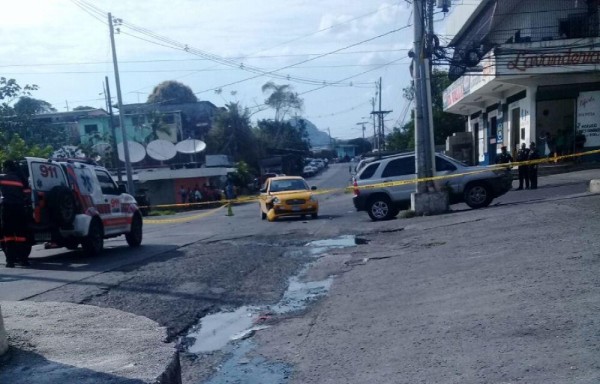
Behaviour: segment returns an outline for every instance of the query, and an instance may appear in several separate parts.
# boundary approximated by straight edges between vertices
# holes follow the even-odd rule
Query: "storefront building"
[[[501,146],[506,146],[514,155],[522,143],[536,142],[540,155],[565,155],[600,148],[600,28],[598,0],[548,0],[542,1],[482,0],[465,19],[450,44],[455,49],[449,73],[456,80],[443,92],[444,111],[467,116],[467,129],[473,136],[473,164],[493,164]],[[588,155],[581,158],[589,161]]]

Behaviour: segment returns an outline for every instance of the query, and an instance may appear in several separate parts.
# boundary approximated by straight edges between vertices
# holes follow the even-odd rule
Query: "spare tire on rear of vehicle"
[[[73,193],[67,186],[55,186],[49,191],[47,199],[50,216],[53,222],[54,222],[61,226],[66,226],[72,224],[75,218],[76,212],[75,201]]]

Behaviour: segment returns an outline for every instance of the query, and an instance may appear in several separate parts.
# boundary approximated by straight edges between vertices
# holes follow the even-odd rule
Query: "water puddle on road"
[[[308,255],[306,256],[318,257],[330,250],[355,246],[359,243],[357,238],[353,235],[343,235],[336,238],[312,241],[305,244],[302,248],[285,251],[284,256],[289,256],[291,257]]]
[[[270,311],[279,314],[298,311],[305,309],[310,303],[327,294],[333,282],[333,277],[330,276],[326,279],[321,281],[301,282],[297,276],[295,276],[289,279],[289,285],[282,299],[275,305],[269,307]]]
[[[313,281],[305,282],[300,280],[299,276],[303,276],[312,265],[305,266],[296,276],[290,277],[288,287],[280,301],[274,305],[261,307],[253,306],[244,306],[232,311],[224,311],[203,317],[199,323],[187,337],[194,341],[188,346],[188,352],[197,354],[210,352],[222,349],[232,340],[241,340],[251,336],[255,332],[269,327],[258,324],[272,315],[277,315],[304,310],[310,304],[327,294],[333,282],[332,276],[320,281]],[[313,241],[305,244],[302,250],[295,250],[286,252],[287,255],[306,255],[317,256],[329,251],[327,250],[353,246],[357,244],[355,236],[347,235],[331,239]],[[294,254],[289,252],[303,252],[300,254]]]
[[[258,316],[258,307],[243,306],[234,311],[226,312],[220,312],[210,315],[205,316],[200,320],[199,329],[188,334],[187,336],[196,340],[187,350],[191,353],[202,353],[216,351],[226,346],[228,342],[252,328],[253,323]]]

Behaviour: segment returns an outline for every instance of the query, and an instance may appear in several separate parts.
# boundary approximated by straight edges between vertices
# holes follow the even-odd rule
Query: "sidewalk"
[[[178,354],[172,343],[165,343],[166,330],[147,318],[112,309],[64,303],[42,302],[5,302],[1,305],[10,348],[6,354],[0,357],[0,383],[21,384],[94,384],[98,383],[123,384],[181,384],[181,375]]]
[[[556,383],[600,383],[600,317],[600,238],[600,195],[578,194],[573,196],[503,205],[481,210],[471,210],[439,216],[390,221],[366,226],[368,232],[361,235],[369,244],[330,252],[312,269],[317,280],[324,271],[337,275],[328,296],[304,315],[285,320],[268,331],[257,333],[258,354],[269,360],[291,365],[291,383]]]

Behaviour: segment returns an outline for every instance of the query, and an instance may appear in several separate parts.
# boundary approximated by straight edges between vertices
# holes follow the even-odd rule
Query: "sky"
[[[386,119],[386,133],[411,117],[401,91],[410,83],[408,50],[413,45],[412,7],[404,0],[369,1],[349,0],[143,0],[18,0],[4,5],[4,16],[0,28],[0,76],[16,79],[19,84],[36,84],[40,88],[31,96],[49,102],[60,112],[82,105],[105,108],[103,85],[105,76],[109,77],[114,104],[116,95],[107,13],[123,21],[115,38],[124,104],[146,101],[154,86],[165,80],[176,80],[189,86],[200,100],[209,101],[220,107],[232,101],[251,109],[252,119],[273,118],[273,110],[258,111],[267,96],[260,89],[269,80],[279,85],[288,84],[304,99],[304,107],[300,115],[334,138],[347,139],[363,136],[361,122],[366,122],[366,136],[372,135],[371,100],[376,97],[376,82],[382,78],[382,110],[391,110]]]

